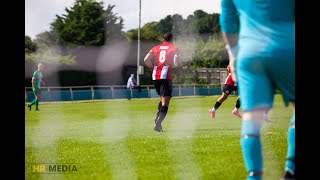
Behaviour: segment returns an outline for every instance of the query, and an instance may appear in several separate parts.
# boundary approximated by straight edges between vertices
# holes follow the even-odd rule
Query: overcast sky
[[[220,0],[141,0],[141,26],[148,22],[157,21],[164,18],[168,15],[179,14],[185,18],[196,10],[200,9],[208,13],[220,13]],[[73,6],[75,0],[25,0],[25,35],[27,35],[34,39],[36,35],[40,33],[45,31],[50,30],[50,25],[54,20],[56,15],[60,15],[65,14],[65,8]],[[97,0],[97,2],[104,2],[105,10],[108,4],[115,5],[113,12],[123,17],[124,21],[124,31],[127,31],[131,29],[138,28],[139,18],[138,19],[139,11],[139,0]]]

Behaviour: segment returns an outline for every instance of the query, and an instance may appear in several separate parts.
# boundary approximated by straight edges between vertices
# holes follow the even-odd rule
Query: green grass
[[[130,179],[148,180],[153,179],[214,179],[231,180],[245,179],[246,173],[242,157],[240,145],[240,136],[241,120],[230,113],[235,106],[236,96],[230,96],[220,107],[214,119],[210,118],[208,111],[214,104],[219,96],[211,96],[207,97],[194,97],[172,98],[167,116],[163,123],[164,133],[157,133],[153,131],[153,121],[159,99],[110,100],[93,102],[49,104],[40,104],[40,112],[25,110],[25,175],[27,179]],[[285,108],[280,95],[276,95],[274,108],[268,113],[273,122],[264,124],[262,131],[262,139],[264,159],[264,179],[279,179],[283,171],[287,147],[286,143],[287,135],[287,130],[292,113],[290,108]],[[77,163],[78,174],[41,174],[32,172],[33,163]]]

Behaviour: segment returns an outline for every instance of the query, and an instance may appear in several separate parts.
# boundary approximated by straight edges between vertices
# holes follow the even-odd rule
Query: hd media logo
[[[79,169],[80,167],[78,163],[34,163],[31,168],[32,172],[32,173],[45,174],[77,174],[79,173]]]

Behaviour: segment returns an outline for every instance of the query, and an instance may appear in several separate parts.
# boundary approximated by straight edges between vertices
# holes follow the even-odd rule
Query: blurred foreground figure
[[[263,160],[260,136],[260,131],[263,120],[263,114],[269,110],[273,104],[274,94],[277,88],[282,94],[285,106],[291,102],[293,106],[293,112],[290,125],[288,129],[288,146],[283,179],[295,179],[295,115],[294,111],[295,103],[295,15],[294,11],[295,7],[295,0],[253,0],[249,1],[237,0],[221,0],[221,7],[220,24],[222,33],[228,53],[230,62],[232,77],[238,83],[242,109],[243,113],[242,117],[241,146],[246,169],[248,174],[247,180],[262,180]]]

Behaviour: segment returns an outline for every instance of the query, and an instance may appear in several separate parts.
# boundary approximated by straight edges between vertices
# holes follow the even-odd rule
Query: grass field
[[[26,108],[25,115],[25,179],[115,179],[137,179],[141,180],[158,179],[177,179],[181,180],[198,179],[245,180],[246,174],[240,147],[240,136],[241,120],[231,113],[236,101],[236,96],[230,96],[220,107],[214,119],[210,118],[208,111],[214,104],[218,96],[210,96],[206,97],[176,97],[172,98],[167,116],[163,123],[163,133],[153,132],[154,117],[159,99],[108,100],[104,101],[73,103],[39,104],[40,112],[30,111]],[[264,180],[280,179],[283,172],[287,147],[286,143],[287,137],[287,130],[291,116],[291,108],[284,108],[281,96],[276,95],[274,107],[269,113],[272,122],[265,123],[262,130],[262,139],[264,159]],[[45,163],[76,164],[78,174],[65,173],[50,174],[40,173],[34,173],[32,169],[35,163],[43,164]]]

